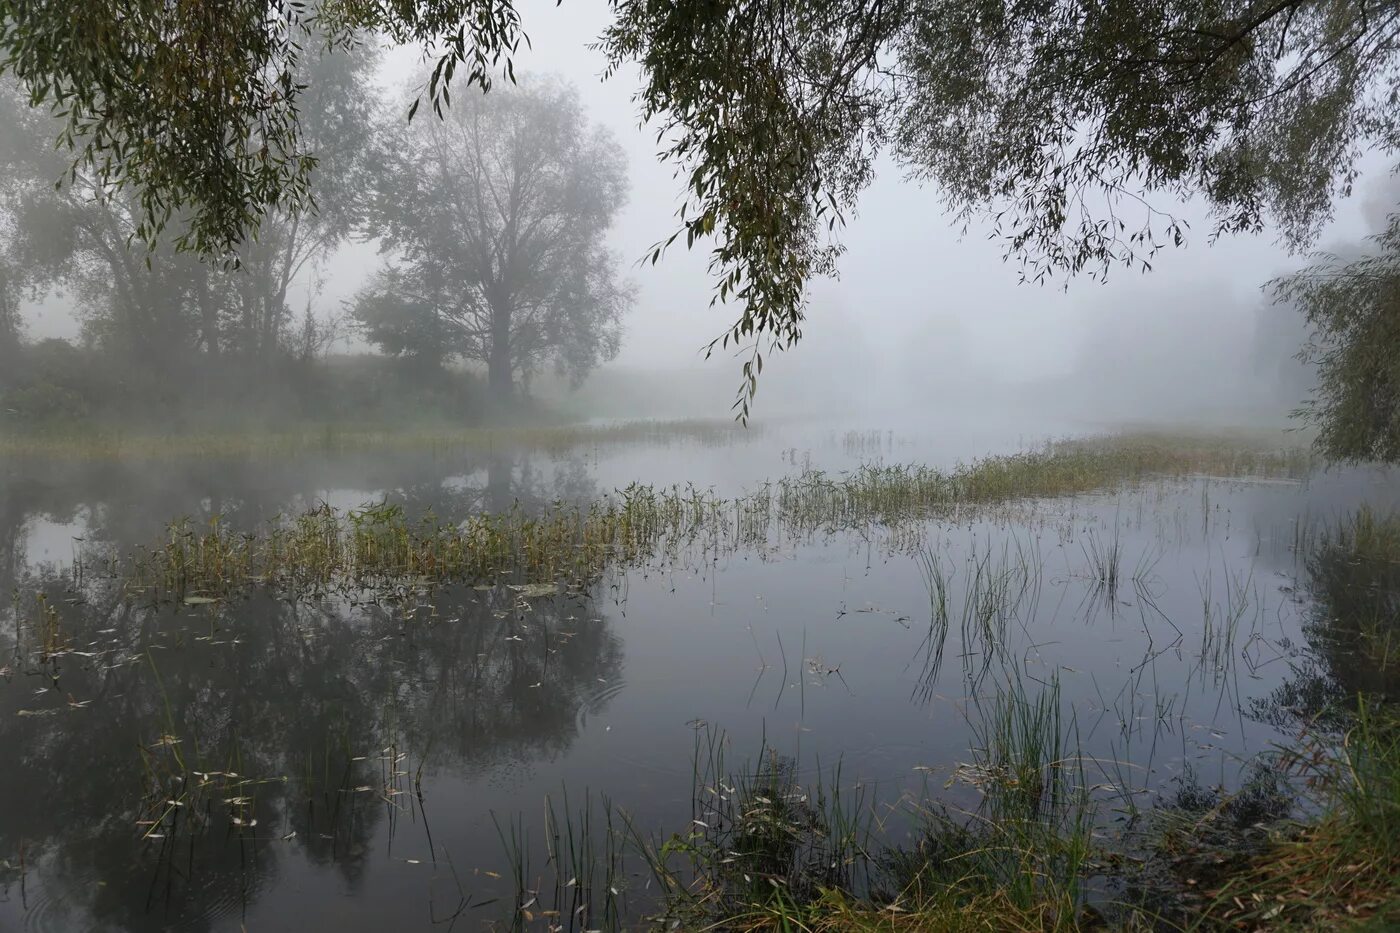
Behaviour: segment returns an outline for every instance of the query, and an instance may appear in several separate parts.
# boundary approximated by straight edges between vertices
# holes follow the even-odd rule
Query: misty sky
[[[847,246],[839,280],[814,282],[806,343],[792,356],[826,358],[848,352],[984,373],[1002,381],[1022,381],[1071,371],[1111,318],[1135,315],[1148,330],[1190,320],[1194,327],[1219,318],[1227,335],[1249,330],[1230,317],[1253,316],[1261,302],[1259,287],[1271,276],[1298,263],[1266,235],[1208,243],[1209,224],[1202,211],[1155,201],[1192,222],[1189,247],[1160,253],[1149,276],[1117,269],[1106,285],[1085,278],[1043,286],[1018,285],[1016,266],[1002,261],[1001,247],[976,228],[963,235],[950,223],[937,191],[904,181],[898,167],[887,161],[841,237]],[[705,250],[676,248],[656,267],[635,265],[650,246],[674,231],[681,184],[656,158],[655,131],[639,129],[632,95],[638,83],[635,68],[602,82],[603,55],[586,47],[607,20],[605,0],[570,0],[562,5],[531,3],[522,11],[533,46],[516,57],[521,73],[555,73],[579,85],[591,119],[609,127],[628,153],[631,197],[610,237],[639,287],[638,301],[628,320],[619,366],[653,368],[698,365],[704,343],[724,330],[736,310],[711,307]],[[378,262],[373,244],[347,247],[325,267],[319,307],[329,312],[350,296]],[[387,54],[381,74],[388,95],[424,80],[430,68],[415,49],[399,49]],[[74,335],[78,329],[62,302],[52,301],[29,315],[31,336]],[[1356,238],[1364,232],[1360,199],[1340,203],[1337,222],[1322,241]],[[293,294],[292,306],[300,310],[305,297]],[[709,364],[734,369],[734,363],[722,361]]]

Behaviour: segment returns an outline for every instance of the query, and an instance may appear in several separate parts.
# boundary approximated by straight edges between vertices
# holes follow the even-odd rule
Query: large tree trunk
[[[501,303],[492,308],[491,343],[487,361],[488,367],[488,389],[493,400],[497,402],[508,402],[513,394],[513,365],[510,336],[510,308]]]
[[[5,268],[0,264],[0,368],[3,372],[12,374],[18,360],[20,343],[19,332],[19,301],[18,286],[8,278]],[[4,375],[0,373],[0,388],[4,387],[7,381]]]
[[[488,455],[487,464],[487,482],[483,497],[482,504],[486,512],[494,514],[503,514],[510,509],[515,500],[513,492],[513,461],[503,453],[493,452]]]

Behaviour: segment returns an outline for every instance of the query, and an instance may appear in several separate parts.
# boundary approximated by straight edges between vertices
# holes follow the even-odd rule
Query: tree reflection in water
[[[8,897],[33,922],[60,928],[206,928],[259,896],[292,858],[332,867],[352,890],[362,881],[371,842],[385,823],[406,815],[419,819],[418,779],[444,773],[468,780],[517,770],[567,751],[579,732],[579,710],[621,672],[623,648],[600,612],[586,595],[531,597],[505,587],[416,589],[305,603],[260,593],[238,602],[148,607],[92,584],[75,595],[70,574],[24,562],[24,522],[38,510],[63,511],[35,495],[26,509],[11,508],[20,498],[1,495],[6,586],[44,594],[49,610],[25,596],[4,612],[3,640],[16,642],[0,659],[0,745],[11,758],[0,772],[0,920]],[[462,483],[455,493],[439,476],[436,482],[406,483],[386,496],[449,514],[479,508],[486,489]],[[549,482],[506,461],[490,470],[495,492],[527,503],[544,494]],[[107,509],[97,540],[123,527],[119,509]]]
[[[1306,613],[1303,629],[1307,644],[1293,662],[1293,677],[1267,697],[1254,703],[1255,715],[1278,726],[1314,723],[1334,731],[1343,728],[1361,695],[1373,702],[1392,703],[1400,699],[1400,516],[1380,517],[1363,507],[1335,524],[1300,535],[1301,571],[1294,590]]]

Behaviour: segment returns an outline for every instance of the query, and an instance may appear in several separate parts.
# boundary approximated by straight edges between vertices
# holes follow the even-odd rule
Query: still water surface
[[[729,495],[808,467],[836,472],[872,460],[943,465],[1095,428],[1089,425],[991,426],[985,423],[859,427],[789,423],[721,445],[679,440],[541,454],[515,449],[438,456],[381,453],[290,462],[10,465],[0,492],[0,582],[8,593],[46,591],[75,652],[40,665],[16,632],[35,615],[25,594],[0,617],[0,930],[473,929],[508,914],[516,893],[500,830],[513,824],[529,835],[541,870],[545,802],[601,793],[648,831],[684,830],[691,816],[692,763],[697,737],[721,731],[733,762],[773,747],[813,776],[841,763],[841,780],[876,802],[933,791],[954,804],[975,805],[976,789],[955,779],[971,739],[969,698],[1014,672],[1034,683],[1058,682],[1094,779],[1125,808],[1171,794],[1184,776],[1231,785],[1252,756],[1294,736],[1303,697],[1341,696],[1371,675],[1310,639],[1312,611],[1295,547],[1298,523],[1325,521],[1365,502],[1387,509],[1396,503],[1394,476],[1375,470],[1332,470],[1298,482],[1195,478],[1039,503],[920,528],[916,549],[908,536],[821,534],[744,553],[690,555],[613,574],[586,593],[537,598],[504,588],[455,587],[297,601],[262,593],[229,602],[148,608],[72,582],[73,559],[157,541],[169,520],[217,515],[244,528],[326,502],[342,509],[384,500],[451,519],[484,510],[593,498],[632,482],[693,484]],[[1016,576],[1016,593],[996,644],[954,624],[941,643],[931,630],[929,577],[915,550],[945,569],[955,618],[979,569]],[[188,769],[209,783],[190,814],[151,795]],[[1127,579],[1110,592],[1095,575],[1093,551],[1117,542]],[[619,879],[621,901],[645,907],[645,878],[640,873]]]

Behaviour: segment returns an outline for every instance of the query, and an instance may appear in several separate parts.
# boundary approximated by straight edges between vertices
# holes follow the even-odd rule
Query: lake
[[[1324,631],[1305,556],[1313,534],[1366,505],[1386,513],[1397,503],[1395,474],[1374,468],[1312,468],[1299,475],[1174,475],[1073,494],[1012,499],[900,523],[784,524],[741,546],[709,537],[616,563],[583,585],[412,580],[310,593],[253,585],[231,595],[162,598],[113,586],[105,562],[166,540],[172,520],[202,529],[216,515],[235,536],[326,504],[342,513],[379,502],[450,525],[480,514],[590,503],[635,483],[692,486],[722,500],[817,470],[836,478],[865,464],[920,464],[939,469],[1102,430],[1106,426],[909,418],[886,424],[784,422],[750,430],[679,431],[542,450],[523,444],[453,451],[383,450],[287,457],[18,460],[0,466],[0,584],[15,597],[0,613],[0,930],[476,929],[489,924],[580,929],[635,923],[656,905],[654,878],[635,858],[580,882],[582,860],[566,853],[587,810],[595,846],[608,818],[656,838],[696,832],[697,796],[724,779],[706,772],[721,751],[729,769],[778,755],[802,786],[839,790],[879,820],[881,834],[897,845],[914,831],[906,803],[931,799],[974,811],[983,792],[974,765],[988,710],[1008,690],[1052,691],[1106,825],[1170,798],[1186,784],[1237,786],[1257,755],[1294,740],[1309,715],[1356,690],[1393,690],[1393,672],[1352,656]]]

